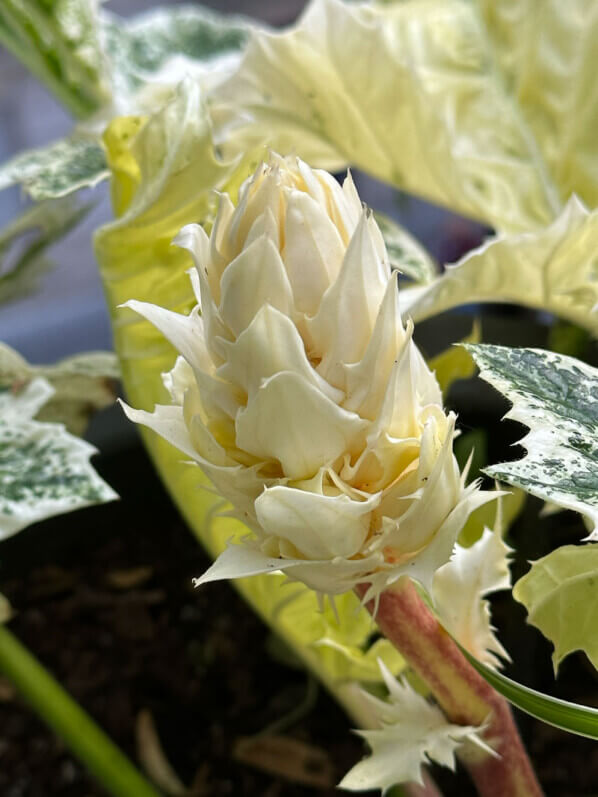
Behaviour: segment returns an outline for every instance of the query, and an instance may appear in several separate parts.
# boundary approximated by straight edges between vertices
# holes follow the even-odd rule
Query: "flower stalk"
[[[159,797],[158,791],[139,773],[131,763],[94,722],[6,627],[0,624],[0,670],[16,687],[44,721],[52,728],[109,794],[115,797]]]
[[[492,755],[472,745],[462,749],[459,756],[471,775],[481,797],[541,797],[542,791],[521,740],[508,704],[472,667],[449,635],[425,604],[410,579],[403,578],[380,594],[377,609],[373,600],[366,603],[382,632],[397,648],[411,667],[428,685],[438,703],[451,721],[462,725],[483,726],[482,738],[498,755]],[[355,590],[361,598],[366,594],[367,585],[359,585]]]

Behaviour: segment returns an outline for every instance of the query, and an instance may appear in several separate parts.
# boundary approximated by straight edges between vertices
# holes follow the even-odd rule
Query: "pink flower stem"
[[[437,702],[451,721],[458,725],[486,726],[482,736],[484,740],[499,756],[494,756],[479,748],[465,748],[460,758],[469,771],[481,797],[541,797],[542,791],[521,740],[508,704],[477,672],[468,662],[458,647],[421,598],[410,579],[404,578],[381,594],[375,619],[382,632],[395,646],[407,662],[429,687]],[[362,598],[369,585],[363,584],[357,587],[357,594]],[[374,600],[366,604],[370,612],[374,613]]]

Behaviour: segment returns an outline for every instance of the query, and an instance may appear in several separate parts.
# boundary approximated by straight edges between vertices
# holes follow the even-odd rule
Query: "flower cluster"
[[[452,451],[455,416],[444,412],[439,387],[412,339],[412,325],[401,321],[396,273],[391,272],[384,242],[371,211],[362,206],[350,174],[340,186],[328,172],[313,170],[298,159],[271,155],[242,186],[237,206],[224,194],[209,237],[200,225],[185,226],[175,242],[191,252],[196,266],[189,272],[198,304],[188,316],[131,300],[127,305],[150,321],[170,339],[181,355],[164,379],[173,402],[150,413],[127,408],[129,417],[154,429],[198,464],[252,532],[241,544],[229,546],[199,582],[279,570],[325,594],[341,593],[361,582],[370,583],[369,598],[403,575],[410,575],[429,588],[435,570],[449,560],[458,534],[471,510],[491,497],[471,485],[466,488]]]

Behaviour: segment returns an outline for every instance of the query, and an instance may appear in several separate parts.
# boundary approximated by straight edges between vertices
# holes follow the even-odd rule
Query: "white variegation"
[[[455,751],[466,742],[477,744],[488,750],[485,744],[478,739],[476,728],[449,723],[440,709],[431,704],[404,681],[397,681],[387,669],[383,663],[379,663],[389,694],[388,700],[382,700],[360,689],[361,703],[370,708],[367,713],[362,705],[361,712],[380,728],[374,730],[358,731],[372,749],[371,755],[360,762],[348,772],[338,786],[354,792],[380,788],[383,793],[395,785],[410,782],[415,782],[423,785],[422,766],[432,761],[455,770]]]
[[[19,182],[24,190],[36,201],[64,196],[80,189],[93,187],[108,177],[109,173],[102,147],[98,136],[80,131],[39,148],[22,152],[10,160],[0,165],[0,190]]]
[[[83,435],[92,414],[112,404],[116,398],[116,381],[120,375],[118,361],[114,352],[87,352],[68,357],[52,365],[31,365],[16,351],[6,344],[0,342],[0,385],[26,385],[36,378],[41,377],[49,382],[54,391],[38,412],[34,413],[38,420],[64,423],[69,431],[79,436]]]
[[[457,641],[477,659],[492,667],[501,667],[500,658],[509,659],[507,652],[496,637],[491,622],[489,606],[485,596],[492,592],[510,588],[511,584],[507,556],[511,549],[504,542],[499,528],[493,530],[485,528],[481,538],[471,546],[467,548],[457,544],[451,561],[441,567],[434,576],[433,597],[437,615],[445,627]]]
[[[410,288],[401,292],[401,311],[416,322],[467,303],[490,302],[510,302],[548,311],[579,324],[594,333],[598,333],[598,262],[595,255],[598,242],[598,210],[588,210],[578,198],[573,196],[553,223],[538,231],[496,236],[466,255],[456,264],[448,266],[444,274],[427,285]]]
[[[480,376],[491,384],[514,404],[505,416],[526,425],[531,431],[518,443],[528,452],[523,459],[492,466],[484,470],[492,477],[519,487],[544,500],[581,513],[591,524],[590,540],[597,540],[598,506],[598,370],[574,358],[548,351],[485,345],[468,345],[480,369]]]
[[[88,461],[97,450],[88,443],[69,434],[62,425],[38,422],[32,419],[55,393],[53,387],[43,377],[35,377],[21,389],[9,386],[0,387],[0,540],[9,537],[32,523],[54,515],[61,514],[89,505],[114,500],[118,496],[99,476]]]
[[[165,102],[184,77],[191,77],[207,89],[214,88],[238,67],[242,48],[252,24],[249,19],[220,14],[200,5],[156,7],[126,20],[104,9],[100,14],[100,38],[110,82],[111,100],[109,109],[104,109],[104,116],[136,112],[153,112]]]
[[[0,11],[0,43],[6,44],[31,67],[39,60],[34,71],[78,117],[84,117],[69,135],[38,148],[22,152],[0,166],[0,190],[17,183],[35,200],[55,198],[96,185],[110,175],[100,137],[108,122],[115,117],[154,113],[174,96],[178,84],[185,78],[193,79],[205,91],[212,90],[238,67],[242,47],[252,23],[246,19],[222,15],[200,6],[176,6],[159,8],[125,19],[104,8],[98,0],[66,0],[53,6],[68,10],[71,24],[65,27],[66,15],[52,7],[43,13],[35,0],[9,0]],[[86,33],[85,47],[76,46],[81,33]],[[24,27],[18,20],[21,14],[29,21]],[[30,30],[39,32],[30,40]],[[58,63],[59,75],[52,74]]]
[[[129,417],[154,429],[198,464],[254,534],[244,545],[231,545],[197,583],[279,570],[323,593],[343,593],[361,582],[369,582],[371,597],[406,573],[430,589],[435,570],[450,558],[458,534],[472,509],[494,497],[465,484],[452,453],[455,415],[444,413],[439,387],[411,338],[412,326],[403,327],[399,311],[396,275],[392,274],[382,236],[370,212],[362,207],[350,176],[341,187],[327,172],[312,170],[300,160],[272,155],[241,188],[237,207],[224,195],[209,238],[199,225],[185,226],[176,241],[192,253],[196,267],[190,273],[198,304],[188,317],[151,305],[129,300],[128,306],[158,327],[182,355],[165,379],[172,404],[157,406],[153,414],[127,408]]]
[[[54,395],[54,390],[47,380],[41,377],[36,377],[26,383],[22,389],[15,389],[10,382],[0,382],[0,420],[5,424],[17,424],[33,418],[47,401]]]

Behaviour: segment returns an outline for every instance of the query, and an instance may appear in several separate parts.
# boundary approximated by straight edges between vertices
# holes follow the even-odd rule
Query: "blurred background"
[[[81,195],[96,205],[84,222],[51,249],[49,253],[57,265],[42,277],[40,292],[2,306],[0,310],[0,339],[19,351],[28,360],[35,363],[48,363],[80,351],[111,348],[111,336],[99,276],[95,265],[91,240],[92,232],[111,217],[107,182]],[[7,52],[0,48],[0,163],[24,149],[41,146],[67,134],[72,129],[72,120],[67,113],[37,80]],[[424,202],[403,196],[394,189],[356,172],[355,177],[362,199],[371,206],[399,220],[424,243],[441,263],[450,262],[479,242],[483,228]],[[304,0],[212,0],[203,4],[223,13],[227,12],[247,15],[276,27],[292,23],[306,4]],[[17,186],[0,193],[0,228],[20,213],[28,203]],[[124,16],[140,13],[157,5],[150,0],[109,0],[105,8]]]
[[[83,223],[49,251],[57,266],[42,277],[41,291],[21,300],[2,305],[0,312],[0,339],[10,345],[32,362],[47,363],[78,351],[111,348],[111,336],[99,276],[95,265],[91,241],[92,231],[111,217],[107,183],[87,192],[86,200],[98,204]],[[39,147],[65,135],[72,129],[72,119],[54,97],[10,54],[0,47],[0,164],[24,149]],[[292,22],[305,4],[304,0],[213,0],[202,4],[222,12],[241,13],[277,26]],[[27,203],[18,186],[0,192],[0,229],[23,210]],[[109,0],[105,8],[128,17],[159,5],[149,0]],[[175,5],[164,0],[161,5]]]

